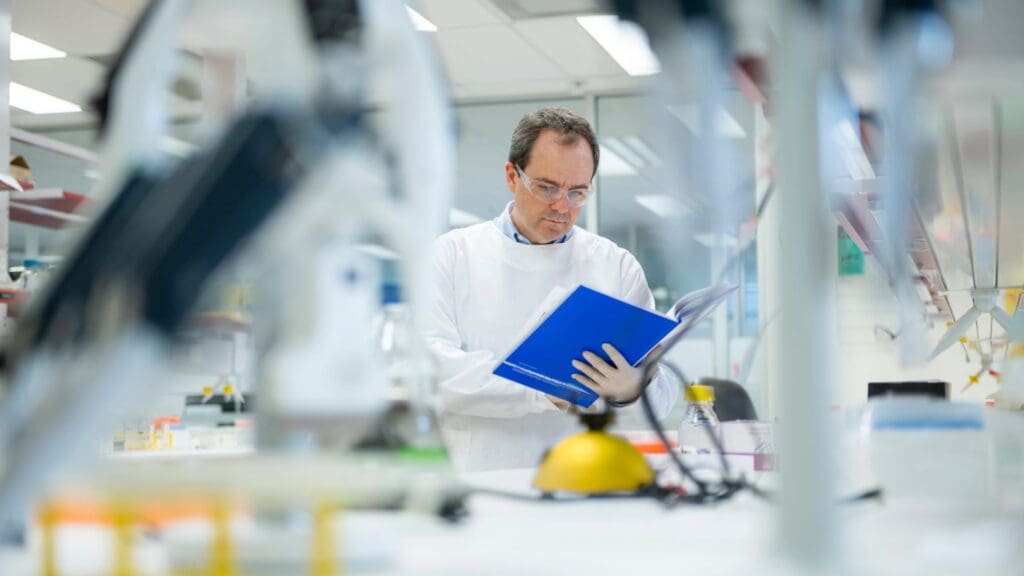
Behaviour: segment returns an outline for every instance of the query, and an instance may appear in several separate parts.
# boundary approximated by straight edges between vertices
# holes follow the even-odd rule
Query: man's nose
[[[568,200],[567,195],[562,195],[559,200],[552,204],[552,208],[558,212],[564,214],[569,212],[569,204]]]

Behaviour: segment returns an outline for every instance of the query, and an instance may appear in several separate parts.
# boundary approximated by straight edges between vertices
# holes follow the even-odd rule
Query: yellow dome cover
[[[585,431],[566,438],[547,453],[534,479],[533,485],[546,493],[564,491],[586,494],[599,494],[619,492],[633,492],[654,483],[654,473],[640,452],[626,440],[601,431]]]

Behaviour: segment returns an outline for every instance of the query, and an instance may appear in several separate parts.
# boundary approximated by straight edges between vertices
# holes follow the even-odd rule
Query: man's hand
[[[641,385],[642,369],[631,366],[618,350],[606,343],[602,347],[611,360],[612,364],[606,362],[596,354],[585,351],[583,355],[586,362],[576,360],[572,362],[573,367],[582,373],[572,375],[575,380],[590,388],[605,398],[613,402],[632,402],[638,398],[642,389]]]
[[[547,399],[557,408],[561,411],[564,412],[568,411],[571,407],[571,403],[551,395],[545,395]]]

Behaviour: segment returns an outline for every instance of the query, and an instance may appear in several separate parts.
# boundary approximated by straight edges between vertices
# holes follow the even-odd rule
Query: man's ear
[[[515,167],[512,163],[507,161],[504,166],[505,170],[506,182],[508,188],[511,193],[515,194],[516,176],[517,176]]]

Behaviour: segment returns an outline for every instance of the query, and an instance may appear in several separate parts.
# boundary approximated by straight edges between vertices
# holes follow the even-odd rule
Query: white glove
[[[602,348],[612,361],[611,365],[595,354],[587,351],[583,353],[585,361],[573,360],[571,365],[582,373],[571,376],[578,382],[597,392],[601,396],[612,403],[621,404],[630,403],[638,399],[642,391],[641,380],[643,371],[639,368],[631,366],[618,350],[609,344],[605,343]]]

